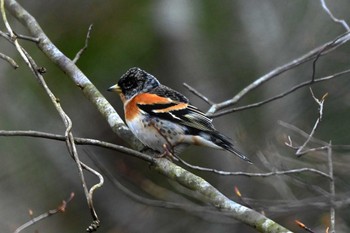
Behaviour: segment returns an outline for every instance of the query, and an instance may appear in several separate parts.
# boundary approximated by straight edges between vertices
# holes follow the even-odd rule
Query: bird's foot
[[[169,144],[163,144],[163,149],[165,150],[161,153],[157,155],[157,158],[162,158],[164,157],[172,161],[175,159],[176,161],[176,157],[174,156],[173,149]]]

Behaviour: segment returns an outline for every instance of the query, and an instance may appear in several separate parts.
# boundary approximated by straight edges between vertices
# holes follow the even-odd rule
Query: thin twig
[[[75,137],[74,136],[74,140],[76,144],[81,145],[91,145],[105,148],[110,149],[124,153],[135,157],[143,160],[152,164],[154,163],[155,159],[155,158],[149,155],[144,154],[140,152],[129,148],[114,144],[94,139]],[[64,141],[66,140],[66,137],[63,135],[49,133],[37,131],[30,130],[26,131],[22,131],[18,130],[14,131],[8,130],[0,130],[0,136],[19,136],[32,137],[36,137],[55,140]]]
[[[38,38],[33,37],[25,35],[18,34],[14,32],[17,38],[19,39],[26,40],[31,42],[38,43],[40,42],[40,39]]]
[[[41,68],[38,67],[36,63],[33,59],[20,45],[18,41],[16,36],[7,20],[4,5],[4,0],[1,0],[1,9],[2,17],[8,32],[14,45],[19,53],[41,85],[44,89],[60,116],[66,128],[65,134],[66,140],[66,144],[69,152],[73,158],[76,163],[82,184],[88,204],[90,210],[92,214],[93,222],[88,228],[91,232],[92,231],[96,230],[99,225],[99,221],[91,199],[89,190],[87,188],[82,168],[84,167],[89,171],[94,170],[89,167],[81,162],[76,149],[73,135],[71,131],[72,127],[72,123],[70,119],[61,106],[58,99],[55,96],[46,83],[42,75]],[[100,179],[100,185],[104,181]],[[94,175],[98,172],[94,171]]]
[[[14,233],[18,233],[36,223],[57,213],[61,213],[65,212],[67,206],[69,202],[73,199],[75,194],[72,192],[67,200],[63,201],[62,202],[57,208],[50,210],[49,211],[38,216],[25,223],[19,227],[14,231]]]
[[[19,66],[12,58],[2,53],[0,53],[0,59],[2,59],[6,61],[15,69],[17,69]]]
[[[2,17],[3,20],[6,28],[9,34],[10,39],[15,46],[17,50],[21,56],[30,68],[31,68],[31,65],[28,59],[24,53],[22,48],[19,44],[16,38],[16,36],[13,31],[7,19],[7,18],[4,5],[4,0],[1,0],[0,5]]]
[[[331,79],[340,77],[343,75],[348,74],[350,73],[350,69],[348,69],[331,75],[316,79],[303,82],[297,85],[282,93],[275,96],[259,102],[243,106],[225,110],[220,111],[208,116],[212,117],[213,118],[221,116],[230,113],[244,110],[252,108],[259,107],[263,105],[278,99],[280,99],[286,96],[303,87],[320,82],[331,80]]]
[[[16,38],[17,39],[21,39],[37,43],[41,42],[39,41],[41,40],[37,38],[24,35],[18,34],[14,32],[13,33]],[[13,37],[11,37],[10,33],[7,33],[0,31],[0,36],[1,36],[6,39],[11,43],[13,43]]]
[[[97,229],[100,225],[100,221],[93,205],[92,195],[95,189],[96,188],[92,189],[92,187],[89,191],[88,189],[83,172],[83,166],[86,166],[88,171],[94,171],[91,173],[96,174],[98,174],[99,182],[96,187],[100,187],[103,183],[103,177],[96,171],[89,167],[85,165],[80,161],[74,140],[74,138],[71,129],[72,131],[72,122],[70,118],[63,111],[63,109],[59,108],[61,113],[59,114],[64,114],[62,118],[65,122],[66,127],[65,136],[66,140],[65,141],[68,149],[70,153],[77,165],[80,178],[82,182],[83,188],[88,205],[89,208],[93,219],[92,223],[88,226],[87,231],[90,232],[96,231]]]
[[[209,98],[202,94],[194,88],[189,85],[190,84],[184,83],[183,84],[184,86],[189,89],[189,91],[193,93],[193,94],[197,96],[203,100],[207,103],[211,105],[214,105],[215,103],[209,99]]]
[[[82,54],[88,47],[88,45],[90,37],[91,32],[93,28],[93,24],[91,24],[88,29],[88,30],[85,41],[84,47],[80,49],[72,61],[74,63],[76,63],[80,58]]]
[[[41,42],[40,41],[40,39],[38,38],[33,37],[24,35],[18,34],[14,32],[13,33],[17,39],[21,39],[37,43]],[[8,33],[0,31],[0,36],[1,36],[10,41],[11,42],[12,42],[11,39],[12,37],[10,33]]]
[[[218,115],[215,113],[222,109],[233,105],[240,101],[246,94],[260,86],[264,83],[278,76],[283,73],[311,60],[318,56],[322,56],[334,50],[350,40],[350,33],[348,32],[339,36],[333,40],[322,45],[316,48],[296,59],[288,63],[273,70],[261,77],[256,80],[245,88],[232,98],[223,102],[212,105],[210,109],[208,110],[207,115],[211,117]]]
[[[278,124],[299,134],[302,136],[307,138],[308,137],[308,133],[293,125],[282,121],[278,121]],[[323,150],[327,149],[328,143],[314,137],[310,140],[317,143],[323,145],[323,146],[316,148],[311,148],[310,150],[314,149],[313,150],[313,151],[318,150]],[[332,149],[335,150],[335,149],[340,150],[350,150],[350,145],[332,145]]]
[[[180,157],[176,156],[176,157],[180,162],[189,167],[196,170],[212,172],[222,175],[246,176],[249,177],[265,177],[277,175],[284,175],[296,173],[308,172],[315,173],[324,177],[331,179],[329,175],[323,172],[316,169],[310,168],[293,169],[284,171],[276,171],[265,173],[257,173],[235,172],[221,171],[219,170],[192,165],[181,159]],[[79,145],[92,145],[114,150],[125,153],[129,155],[137,157],[149,162],[153,163],[155,162],[155,158],[134,150],[121,146],[99,140],[86,138],[74,137],[74,141]],[[0,136],[16,136],[37,137],[56,140],[65,141],[65,136],[61,135],[48,133],[37,131],[16,131],[0,130]]]
[[[32,42],[39,43],[40,41],[40,39],[38,38],[33,37],[25,35],[18,34],[15,32],[12,33],[17,37],[15,38],[25,40]],[[4,33],[9,37],[11,37],[10,33]]]
[[[293,146],[293,143],[290,137],[288,137],[289,141],[284,144],[291,148],[296,149],[296,153],[294,153],[298,156],[300,156],[304,154],[309,152],[311,150],[305,150],[305,148],[312,138],[319,124],[322,119],[323,113],[323,107],[326,96],[327,98],[328,93],[327,93],[319,100],[314,96],[314,92],[313,94],[311,87],[310,89],[310,93],[311,91],[312,96],[315,101],[319,106],[319,116],[316,121],[312,129],[312,130],[305,141],[301,146]],[[320,149],[318,148],[317,148],[318,150]]]
[[[320,151],[327,149],[328,146],[321,146],[319,147],[315,147],[307,149],[304,148],[302,152],[304,152],[301,154],[306,154],[311,152]],[[295,146],[294,147],[293,142],[290,136],[286,137],[288,138],[288,142],[285,142],[285,145],[297,151],[302,147],[300,146]],[[314,138],[309,136],[311,135],[307,134],[307,135],[307,140],[311,141]]]
[[[318,60],[321,56],[324,51],[329,48],[332,47],[335,42],[341,37],[343,36],[341,35],[336,38],[330,43],[321,50],[319,52],[316,56],[314,60],[313,59],[312,68],[312,75],[311,79],[310,84],[313,84],[315,82],[316,74],[316,65]]]
[[[178,160],[180,162],[188,167],[189,167],[196,170],[208,172],[213,172],[213,173],[225,176],[236,176],[257,177],[266,177],[280,175],[285,175],[297,173],[308,172],[315,173],[324,177],[331,179],[331,177],[327,174],[323,172],[316,169],[310,168],[306,168],[294,169],[283,171],[275,171],[264,173],[257,173],[237,172],[233,172],[217,170],[217,169],[203,167],[190,164],[179,157],[175,155],[175,156]]]
[[[8,40],[9,39],[9,35],[6,33],[0,30],[0,36],[1,36],[6,39]]]
[[[330,210],[330,225],[329,232],[331,233],[335,233],[335,209],[334,205],[335,193],[335,188],[334,175],[333,168],[332,149],[332,142],[330,141],[327,149],[329,173],[329,175],[332,179],[330,181],[330,201],[331,205]]]
[[[336,18],[333,14],[329,9],[326,4],[325,0],[320,0],[322,7],[331,18],[334,22],[341,24],[345,29],[346,31],[350,31],[350,28],[348,24],[347,24],[345,20],[343,20]]]
[[[278,121],[278,124],[297,133],[306,138],[310,135],[309,134],[301,129],[297,127],[294,125],[290,124],[286,122],[280,121]],[[316,143],[320,144],[324,146],[327,146],[328,144],[322,140],[318,139],[314,137],[311,140]]]

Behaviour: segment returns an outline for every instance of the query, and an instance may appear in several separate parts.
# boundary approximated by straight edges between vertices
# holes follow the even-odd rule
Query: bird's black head
[[[126,100],[132,98],[135,94],[148,92],[154,88],[160,85],[159,81],[152,75],[141,69],[136,67],[132,68],[131,68],[124,74],[123,74],[117,84],[113,86],[108,89],[110,91],[116,91],[120,92],[125,96]]]

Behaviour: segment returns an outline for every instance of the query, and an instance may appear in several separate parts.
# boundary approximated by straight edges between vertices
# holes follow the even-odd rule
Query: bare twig
[[[36,223],[58,213],[64,213],[68,204],[74,197],[74,193],[72,192],[67,200],[62,201],[62,202],[57,208],[50,210],[49,211],[38,216],[25,223],[19,227],[14,231],[14,233],[18,233]]]
[[[2,53],[0,53],[0,59],[2,59],[6,61],[15,69],[17,69],[19,66],[12,58]]]
[[[253,210],[239,204],[229,199],[221,193],[204,179],[193,174],[178,166],[173,166],[172,162],[166,159],[162,158],[157,158],[154,168],[158,171],[168,177],[176,181],[183,186],[196,191],[204,197],[206,197],[208,203],[223,211],[231,212],[232,215],[236,220],[243,221],[250,226],[254,226],[255,229],[260,232],[286,232],[290,233],[291,231],[279,225],[278,226],[268,220],[266,223],[267,217]],[[239,213],[237,216],[237,210]],[[256,224],[258,223],[264,223],[262,224]],[[249,217],[247,220],[247,215]]]
[[[80,49],[72,61],[74,63],[76,63],[80,58],[82,54],[88,47],[88,45],[90,37],[91,32],[93,28],[93,24],[91,24],[88,29],[88,30],[85,41],[84,47]]]
[[[41,42],[40,41],[39,39],[34,37],[18,34],[14,32],[13,33],[16,38],[17,39],[21,39],[37,43]],[[13,42],[13,37],[11,37],[10,33],[7,33],[0,31],[0,36],[1,36],[6,39],[11,43]]]
[[[183,83],[184,86],[190,90],[188,91],[190,91],[195,95],[202,99],[203,100],[207,103],[211,105],[215,104],[214,102],[209,99],[209,98],[202,94],[194,88],[187,84],[188,83]]]
[[[197,170],[216,173],[217,174],[227,176],[236,176],[257,177],[266,177],[280,175],[285,175],[297,173],[308,172],[315,173],[326,178],[331,179],[331,177],[327,174],[323,172],[316,169],[310,168],[306,168],[294,169],[283,171],[275,171],[264,173],[257,173],[237,172],[233,172],[217,170],[217,169],[203,167],[190,164],[179,157],[175,155],[175,156],[178,160],[178,161],[191,168]]]
[[[306,153],[310,152],[310,150],[305,150],[305,148],[310,141],[314,134],[319,124],[322,119],[323,113],[323,107],[326,96],[327,98],[328,93],[327,93],[319,100],[314,96],[314,92],[313,94],[311,87],[310,89],[310,93],[311,91],[312,96],[315,101],[319,106],[319,116],[316,121],[314,125],[312,130],[308,136],[305,142],[300,146],[293,146],[293,143],[290,137],[288,137],[289,141],[284,144],[288,146],[291,148],[296,149],[296,153],[294,153],[298,156],[300,156]],[[321,148],[317,148],[318,151]]]
[[[319,52],[316,56],[314,60],[313,59],[312,70],[312,75],[311,79],[310,84],[313,84],[315,82],[316,74],[316,66],[317,62],[321,56],[323,52],[324,51],[328,48],[333,46],[334,43],[341,37],[343,36],[341,35],[336,38],[330,43],[321,50]],[[337,72],[340,73],[342,72]]]
[[[98,173],[81,162],[76,149],[73,135],[71,131],[72,127],[72,123],[70,119],[61,106],[58,99],[55,96],[46,83],[42,75],[42,69],[38,67],[34,60],[32,58],[20,45],[15,34],[7,20],[4,5],[4,0],[1,0],[1,10],[2,16],[4,23],[14,45],[19,53],[41,85],[44,89],[60,116],[66,128],[65,134],[66,140],[66,144],[69,152],[75,161],[78,168],[79,173],[82,184],[88,204],[90,210],[92,214],[93,221],[88,229],[96,230],[99,225],[99,220],[95,211],[92,201],[91,196],[96,187],[95,186],[89,191],[88,191],[83,172],[82,167],[95,174]],[[101,181],[101,176],[99,176],[100,180],[99,184],[97,186],[103,185],[103,178]]]
[[[346,31],[350,31],[350,27],[349,26],[346,22],[345,20],[342,20],[335,17],[332,12],[331,12],[326,4],[325,0],[320,0],[322,7],[331,18],[334,22],[341,24],[345,29]]]
[[[317,151],[321,151],[327,149],[327,146],[322,146],[318,147],[315,147],[306,149],[304,148],[302,152],[304,152],[301,154],[304,154]],[[290,136],[288,136],[288,140],[286,143],[285,141],[285,145],[297,151],[302,147],[300,146],[295,146],[294,147],[293,142]],[[313,137],[310,137],[309,133],[307,136],[307,140],[311,141]]]
[[[278,121],[278,124],[297,133],[306,138],[310,135],[306,132],[302,130],[294,125],[290,124],[286,122],[280,121]],[[321,140],[314,137],[310,140],[324,146],[327,146],[327,143]]]
[[[323,113],[323,108],[325,99],[329,93],[326,93],[320,100],[316,98],[311,88],[310,89],[313,98],[319,107],[319,116],[310,134],[306,134],[305,132],[302,132],[307,139],[302,146],[293,146],[293,143],[290,137],[288,135],[289,142],[284,143],[288,146],[296,150],[296,154],[299,156],[303,154],[307,153],[312,150],[327,150],[328,160],[329,173],[330,191],[330,228],[326,230],[334,233],[335,231],[335,200],[334,202],[335,194],[335,187],[333,170],[332,151],[332,146],[331,142],[324,146],[318,148],[314,148],[307,150],[304,149],[306,146],[312,139],[316,129],[319,123],[322,119]],[[299,226],[312,233],[312,231],[303,224],[299,222],[296,222]],[[323,141],[322,144],[326,144]]]
[[[59,106],[58,110],[60,111],[60,114],[64,114],[62,117],[65,123],[66,127],[65,136],[66,140],[65,141],[69,151],[77,165],[78,169],[78,170],[87,202],[93,219],[93,222],[88,226],[87,231],[90,232],[96,231],[100,224],[100,221],[94,208],[92,196],[95,189],[102,186],[104,181],[102,175],[101,175],[96,171],[88,166],[84,164],[80,161],[74,140],[74,138],[71,129],[72,131],[72,123],[69,117],[63,111],[63,109]],[[99,183],[93,186],[93,187],[88,190],[82,168],[84,167],[87,170],[98,176],[99,180]]]
[[[81,145],[90,145],[97,146],[121,152],[135,157],[151,163],[153,164],[155,160],[152,156],[144,154],[140,152],[129,148],[114,144],[94,139],[75,137],[74,136],[74,140],[76,144]],[[0,130],[0,136],[15,136],[36,137],[50,139],[54,140],[65,141],[66,139],[65,135],[53,134],[44,132],[28,130],[29,131],[16,131]]]
[[[306,138],[310,135],[309,134],[297,127],[288,123],[282,121],[278,121],[278,124],[295,132]],[[323,145],[323,146],[316,148],[312,148],[308,150],[312,151],[324,150],[327,149],[328,143],[314,137],[310,140],[321,145]],[[350,150],[350,145],[333,145],[332,143],[332,149],[335,150],[335,149],[340,150]],[[291,142],[291,140],[288,141]],[[296,149],[295,147],[294,149]]]
[[[330,80],[334,78],[337,78],[350,73],[350,69],[348,69],[328,76],[316,79],[303,82],[291,88],[285,92],[282,93],[275,96],[259,102],[243,106],[225,110],[219,111],[209,116],[212,117],[218,117],[229,113],[234,112],[240,111],[256,107],[259,107],[263,105],[278,99],[280,99],[286,96],[303,87],[308,86],[315,83],[322,82]]]
[[[12,33],[16,36],[17,39],[21,39],[26,40],[32,42],[38,43],[41,41],[37,38],[25,35],[18,34],[15,32]],[[10,33],[4,33],[4,35],[0,35],[4,37],[5,34],[8,38],[12,38],[11,37]]]
[[[181,159],[180,157],[176,156],[176,157],[180,162],[189,167],[196,170],[213,172],[222,175],[246,176],[249,177],[265,177],[277,175],[284,175],[296,173],[308,172],[315,173],[324,177],[331,179],[329,175],[316,169],[310,168],[293,169],[285,171],[276,171],[265,173],[256,173],[234,172],[222,171],[210,168],[206,168],[192,165]],[[148,162],[154,163],[156,158],[142,153],[125,147],[102,141],[94,139],[75,137],[74,138],[75,143],[79,145],[92,145],[114,150],[139,158]],[[48,133],[37,131],[18,131],[0,130],[0,136],[16,136],[37,137],[56,140],[65,141],[65,136],[61,135]]]
[[[19,39],[26,40],[31,42],[38,43],[40,42],[40,39],[38,38],[33,37],[25,35],[18,34],[14,32],[17,38]]]
[[[16,38],[16,36],[13,31],[9,23],[8,22],[5,10],[4,4],[4,0],[1,0],[0,5],[2,18],[4,22],[6,28],[9,34],[10,40],[15,46],[17,50],[20,54],[29,67],[31,67],[31,65],[28,59],[25,55],[22,48],[21,47],[18,42]]]
[[[212,117],[219,115],[215,113],[222,109],[226,108],[235,104],[241,100],[246,94],[260,86],[264,83],[291,69],[309,61],[314,59],[318,56],[322,56],[332,51],[350,40],[350,36],[349,32],[339,36],[335,39],[320,46],[314,49],[300,57],[290,62],[271,71],[265,75],[259,78],[252,83],[246,87],[231,99],[212,105],[210,109],[208,110],[207,115]],[[308,82],[307,86],[310,81]]]
[[[1,36],[6,39],[10,39],[9,38],[8,34],[0,30],[0,36]]]
[[[192,165],[181,159],[180,157],[176,156],[176,157],[180,162],[189,167],[196,170],[213,172],[222,175],[233,175],[237,176],[258,177],[265,177],[277,175],[284,175],[296,173],[308,172],[315,173],[330,179],[329,175],[316,169],[310,168],[293,169],[285,171],[277,171],[265,173],[256,173],[234,172],[222,171],[210,168],[206,168],[198,166]],[[155,158],[141,153],[137,151],[121,146],[99,140],[86,138],[74,137],[75,144],[84,145],[92,145],[114,150],[128,154],[152,163],[154,164]],[[61,135],[48,133],[37,131],[16,131],[0,130],[0,136],[20,136],[37,137],[57,140],[64,141],[66,136]]]
[[[330,225],[329,232],[331,233],[335,233],[335,209],[334,205],[335,191],[335,186],[333,168],[332,149],[332,145],[331,140],[327,149],[329,173],[329,175],[332,179],[330,181],[330,201],[331,205],[330,210]]]

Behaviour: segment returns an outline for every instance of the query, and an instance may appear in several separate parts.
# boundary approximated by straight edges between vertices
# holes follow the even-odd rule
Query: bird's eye
[[[127,89],[132,89],[134,87],[135,83],[133,80],[129,80],[124,83],[124,88]]]

